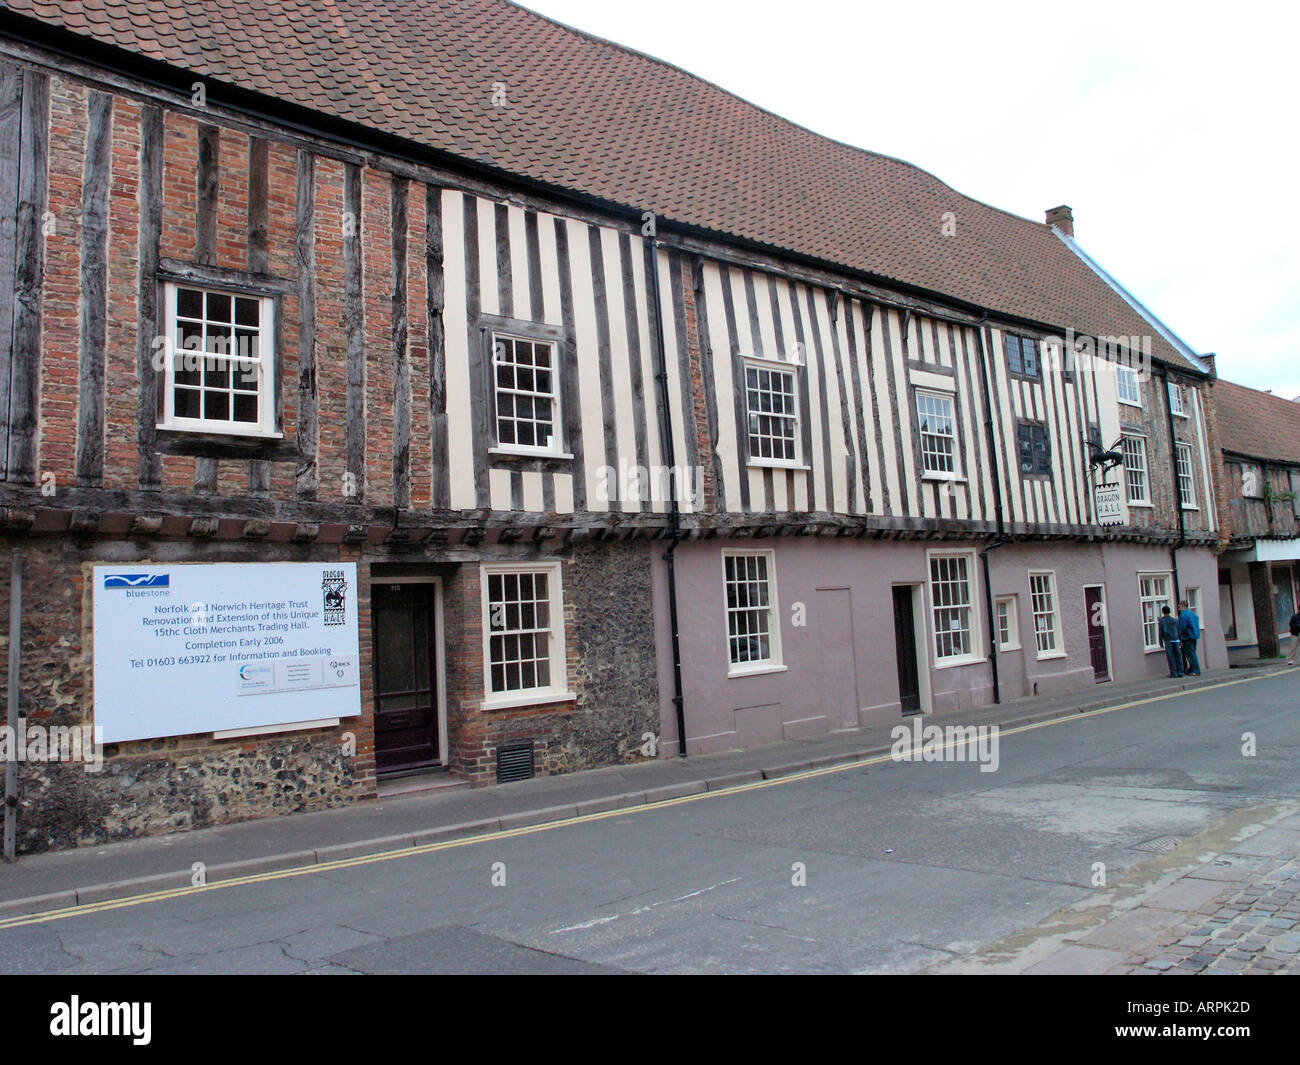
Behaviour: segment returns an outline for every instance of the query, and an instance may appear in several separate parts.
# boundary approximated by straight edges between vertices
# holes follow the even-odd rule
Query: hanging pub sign
[[[1122,497],[1120,484],[1104,483],[1094,486],[1094,506],[1097,522],[1102,526],[1123,524],[1124,519],[1124,502]]]
[[[356,563],[245,563],[152,565],[125,563],[93,566],[93,674],[94,724],[103,729],[103,742],[267,728],[339,719],[361,713]]]

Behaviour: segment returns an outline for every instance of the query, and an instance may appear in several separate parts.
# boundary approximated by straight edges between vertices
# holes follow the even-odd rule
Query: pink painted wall
[[[897,721],[900,713],[891,586],[902,583],[923,585],[923,635],[920,658],[930,684],[927,711],[940,714],[992,702],[992,674],[987,660],[943,668],[935,665],[929,608],[927,551],[966,545],[795,538],[683,543],[676,553],[688,753],[702,753]],[[999,653],[1002,700],[1088,688],[1095,684],[1088,646],[1083,585],[1106,585],[1112,678],[1121,681],[1166,673],[1163,653],[1143,653],[1138,598],[1138,572],[1169,572],[1169,550],[1163,547],[1045,543],[1007,545],[990,553],[993,595],[1017,595],[1021,650]],[[753,675],[728,676],[722,549],[773,550],[781,627],[782,669]],[[1202,587],[1202,668],[1224,668],[1228,661],[1218,617],[1217,564],[1212,552],[1199,548],[1178,552],[1181,587]],[[654,593],[664,753],[677,753],[665,563],[656,551]],[[1032,625],[1028,571],[1054,570],[1065,657],[1038,660]],[[982,647],[988,649],[984,591],[977,552],[972,574]],[[796,624],[796,604],[802,604],[804,625]]]

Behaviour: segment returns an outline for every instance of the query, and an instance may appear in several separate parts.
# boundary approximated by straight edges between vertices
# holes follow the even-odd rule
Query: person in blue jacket
[[[1201,626],[1199,617],[1190,607],[1187,601],[1181,601],[1179,607],[1178,624],[1186,675],[1202,675],[1197,652],[1197,643],[1201,635]]]
[[[1178,620],[1173,616],[1170,607],[1164,606],[1158,625],[1160,642],[1166,653],[1170,677],[1182,677],[1184,673]]]

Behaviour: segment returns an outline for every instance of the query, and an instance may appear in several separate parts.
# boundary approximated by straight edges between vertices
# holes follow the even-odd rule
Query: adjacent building
[[[163,0],[14,1],[0,15],[0,411],[5,602],[11,555],[23,555],[20,698],[29,723],[112,726],[101,773],[54,761],[19,766],[19,844],[30,851],[371,799],[394,774],[434,770],[479,783],[809,735],[1164,672],[1155,623],[1161,607],[1191,596],[1206,622],[1206,668],[1227,665],[1218,608],[1217,436],[1208,398],[1215,372],[1081,249],[1068,206],[1037,223],[970,200],[912,165],[816,136],[669,65],[496,0],[320,5],[298,0],[181,10]],[[118,594],[144,595],[175,603],[151,619],[181,653],[116,665]],[[282,651],[300,612],[316,643]],[[139,714],[119,693],[137,667]],[[311,692],[354,691],[343,710]]]
[[[1300,609],[1300,440],[1300,403],[1224,380],[1215,386],[1222,452],[1224,524],[1231,536],[1219,561],[1220,617],[1228,650],[1249,656],[1255,650],[1259,658],[1275,658],[1290,641],[1289,618]]]

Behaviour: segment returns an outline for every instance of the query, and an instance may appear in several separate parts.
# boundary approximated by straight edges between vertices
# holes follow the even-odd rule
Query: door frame
[[[373,633],[373,609],[374,587],[379,586],[423,585],[434,584],[434,621],[436,628],[435,649],[437,658],[435,683],[438,708],[438,732],[439,758],[433,765],[445,768],[449,765],[447,732],[448,718],[446,699],[445,662],[446,636],[444,622],[444,588],[442,575],[406,575],[393,579],[371,579],[372,629]],[[371,668],[372,678],[376,676],[377,650],[372,643],[372,655]],[[372,679],[372,699],[371,708],[372,728],[376,709],[376,699],[375,686]],[[393,770],[399,774],[403,770]]]
[[[898,588],[907,588],[911,589],[914,651],[917,661],[917,671],[919,695],[919,707],[917,714],[922,716],[933,713],[931,694],[930,656],[925,611],[924,588],[922,584],[912,581],[891,582],[891,606],[890,615],[892,620],[894,590]],[[897,665],[898,648],[895,648],[895,669]]]
[[[1085,612],[1087,608],[1087,589],[1096,588],[1100,590],[1105,619],[1105,624],[1103,628],[1107,661],[1107,670],[1108,674],[1106,682],[1115,682],[1114,662],[1111,648],[1108,599],[1106,585],[1103,581],[1096,583],[1088,583],[1081,586],[1084,596]],[[1091,626],[1087,625],[1085,631],[1089,631]],[[1105,683],[1100,680],[1095,683]]]

